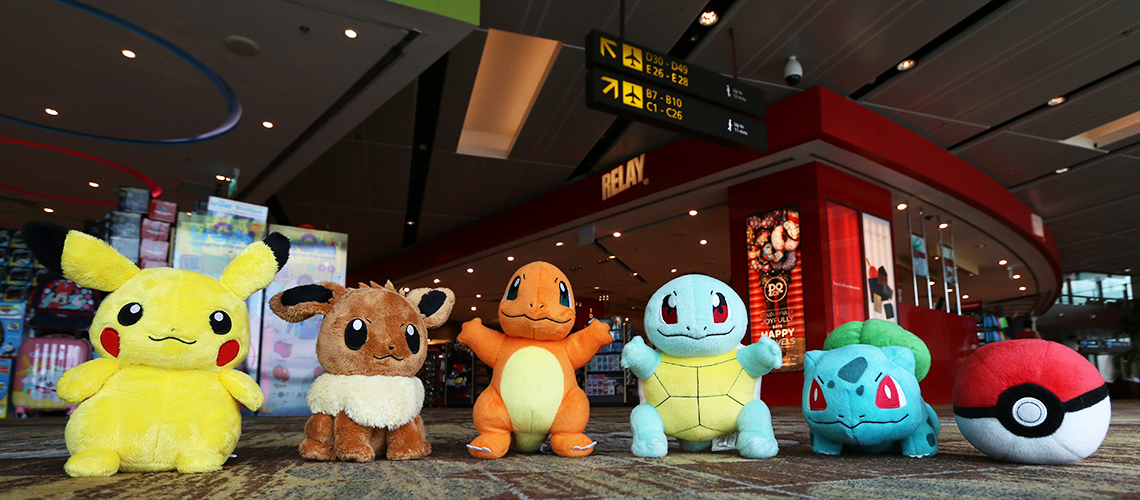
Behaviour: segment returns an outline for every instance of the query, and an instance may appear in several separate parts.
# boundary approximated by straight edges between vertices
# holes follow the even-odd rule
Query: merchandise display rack
[[[618,406],[625,405],[628,386],[629,371],[622,368],[620,362],[621,352],[632,331],[632,324],[625,322],[620,316],[610,318],[599,318],[599,320],[609,325],[613,342],[599,349],[597,353],[585,366],[585,391],[591,405],[604,406]]]

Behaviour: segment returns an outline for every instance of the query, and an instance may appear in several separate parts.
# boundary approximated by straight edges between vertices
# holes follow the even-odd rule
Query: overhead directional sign
[[[764,117],[765,102],[763,90],[740,82],[707,69],[692,65],[684,61],[625,41],[615,36],[593,29],[586,40],[587,66],[603,66],[616,70],[626,76],[652,84],[656,84],[751,116]]]
[[[766,150],[766,130],[763,122],[735,111],[693,98],[664,85],[650,84],[596,65],[588,72],[586,98],[588,107],[699,138],[758,151]]]

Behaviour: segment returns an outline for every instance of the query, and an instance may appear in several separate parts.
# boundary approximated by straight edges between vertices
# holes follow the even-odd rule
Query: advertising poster
[[[911,234],[912,264],[915,275],[921,277],[929,277],[929,270],[927,258],[927,250],[925,240],[920,236]]]
[[[866,319],[866,307],[864,299],[863,272],[859,226],[859,217],[856,209],[828,201],[827,206],[828,236],[831,261],[832,316],[833,322],[831,329],[851,321],[862,321]]]
[[[252,243],[262,240],[267,235],[265,223],[241,219],[203,215],[189,215],[181,211],[177,218],[172,264],[172,268],[193,271],[219,278],[226,267],[239,252]],[[254,348],[260,341],[263,295],[259,290],[246,300],[250,321],[251,343],[249,357],[237,368],[256,376],[257,361],[254,355]]]
[[[948,246],[942,246],[942,255],[946,287],[949,288],[956,288],[956,262],[953,248]]]
[[[345,284],[347,257],[347,234],[276,225],[269,225],[269,232],[278,232],[289,238],[291,245],[288,261],[264,292],[265,310],[264,324],[259,352],[250,354],[251,363],[260,360],[260,377],[258,382],[267,398],[259,413],[277,415],[306,415],[310,413],[306,401],[307,392],[314,379],[323,372],[317,360],[315,345],[323,317],[318,315],[299,323],[289,323],[277,317],[268,307],[268,300],[278,293],[296,286],[328,281]]]
[[[894,297],[894,291],[896,286],[893,261],[894,256],[891,235],[891,225],[889,221],[863,212],[863,245],[867,275],[867,292],[866,299],[869,318],[880,319],[898,322]]]
[[[770,211],[751,216],[746,219],[749,268],[749,294],[750,324],[753,343],[762,335],[770,337],[780,345],[784,355],[783,366],[775,372],[803,371],[803,360],[806,349],[803,314],[804,301],[799,247],[800,241],[800,231],[798,205]]]

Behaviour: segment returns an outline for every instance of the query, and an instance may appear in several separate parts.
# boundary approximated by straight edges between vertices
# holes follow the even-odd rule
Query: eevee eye
[[[358,350],[363,347],[367,340],[367,326],[363,320],[358,318],[350,321],[346,327],[345,332],[345,343],[347,347],[353,350]]]
[[[419,352],[421,341],[421,337],[417,329],[413,324],[408,324],[405,330],[406,335],[405,339],[412,354],[415,354]]]

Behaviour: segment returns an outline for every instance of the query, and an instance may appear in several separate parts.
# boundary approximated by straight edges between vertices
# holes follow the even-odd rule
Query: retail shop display
[[[503,333],[484,327],[479,317],[465,323],[457,340],[471,347],[478,357],[492,367],[497,376],[477,400],[472,414],[479,435],[467,447],[472,455],[479,458],[500,458],[508,451],[513,435],[516,449],[526,452],[538,451],[549,435],[551,449],[560,456],[577,457],[589,455],[597,443],[583,433],[589,417],[589,403],[585,393],[578,387],[573,370],[584,366],[600,348],[612,341],[607,324],[596,320],[577,332],[571,333],[575,318],[573,291],[567,278],[556,266],[543,262],[533,262],[522,267],[512,275],[498,310]]]
[[[622,367],[620,363],[621,358],[620,354],[632,329],[632,325],[619,317],[598,319],[609,326],[609,332],[613,340],[609,345],[603,346],[585,367],[585,390],[591,405],[623,405],[626,401],[626,386],[627,370]]]
[[[326,372],[318,377],[308,391],[307,402],[312,414],[305,427],[305,436],[298,450],[302,457],[313,460],[370,462],[381,456],[391,460],[415,459],[429,455],[431,450],[420,413],[424,399],[424,385],[415,375],[424,364],[427,354],[428,329],[440,327],[448,318],[455,303],[454,294],[447,288],[418,288],[406,293],[399,291],[389,282],[383,286],[373,283],[347,289],[332,281],[291,288],[273,296],[268,303],[275,314],[286,321],[296,323],[318,315],[323,315],[316,345],[317,360]]]
[[[829,350],[807,352],[805,359],[805,381],[802,399],[803,413],[811,432],[811,444],[813,452],[823,455],[839,455],[844,448],[861,453],[897,453],[916,458],[933,456],[937,453],[940,424],[933,408],[922,399],[919,383],[919,371],[924,375],[929,366],[929,354],[926,354],[925,369],[916,358],[915,352],[928,352],[925,345],[914,335],[885,320],[869,320],[865,322],[849,322],[836,329],[825,342],[825,350],[832,344]]]
[[[91,345],[85,340],[77,339],[69,335],[48,335],[43,337],[29,338],[22,343],[15,361],[11,400],[17,416],[25,416],[32,411],[55,410],[66,410],[70,413],[76,406],[70,402],[64,401],[56,391],[65,372],[89,360],[91,356]]]
[[[64,432],[70,457],[63,468],[73,477],[110,476],[118,471],[133,472],[176,470],[183,473],[219,471],[236,446],[242,424],[237,402],[253,410],[263,403],[263,393],[251,377],[234,369],[244,360],[250,341],[249,319],[244,300],[267,285],[288,257],[289,241],[277,233],[247,247],[230,262],[219,279],[170,268],[141,270],[112,248],[93,237],[49,223],[32,222],[23,229],[29,246],[46,266],[82,286],[113,293],[103,301],[89,330],[99,357],[66,372],[56,387],[61,400],[78,405]],[[153,436],[143,441],[137,436]]]
[[[1016,339],[983,346],[967,359],[955,381],[953,395],[955,418],[962,435],[979,450],[994,459],[1029,464],[1065,464],[1075,462],[1094,453],[1105,438],[1112,415],[1108,389],[1097,368],[1070,347],[1054,342],[1037,339]]]
[[[735,448],[746,458],[768,458],[777,454],[778,446],[774,436],[768,407],[758,399],[758,378],[781,365],[783,355],[777,343],[765,335],[749,346],[739,347],[748,325],[747,310],[741,298],[725,283],[705,275],[688,275],[672,280],[656,291],[648,302],[644,323],[648,338],[661,352],[647,346],[641,336],[631,340],[622,353],[622,364],[643,380],[644,402],[632,411],[630,418],[633,435],[632,453],[641,457],[662,457],[668,453],[667,436],[677,437],[684,451],[716,450]]]

